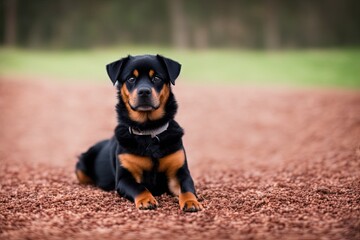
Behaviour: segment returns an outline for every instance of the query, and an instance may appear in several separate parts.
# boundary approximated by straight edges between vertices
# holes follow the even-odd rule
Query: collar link
[[[153,138],[159,138],[156,136],[162,133],[168,129],[169,123],[168,121],[167,123],[160,127],[152,130],[146,130],[142,131],[136,128],[130,127],[129,126],[129,130],[130,134],[142,136],[151,136]]]

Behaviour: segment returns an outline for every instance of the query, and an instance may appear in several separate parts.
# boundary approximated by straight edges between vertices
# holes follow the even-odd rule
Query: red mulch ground
[[[202,212],[185,214],[180,211],[176,199],[165,195],[158,198],[161,207],[154,211],[137,211],[132,204],[111,192],[105,192],[90,186],[79,186],[74,175],[75,157],[96,141],[111,136],[115,125],[115,92],[110,85],[66,84],[12,80],[1,78],[0,83],[0,239],[187,239],[360,239],[360,92],[347,90],[305,90],[189,85],[180,82],[174,89],[181,108],[176,118],[186,131],[185,142],[191,169],[201,202],[206,208]]]

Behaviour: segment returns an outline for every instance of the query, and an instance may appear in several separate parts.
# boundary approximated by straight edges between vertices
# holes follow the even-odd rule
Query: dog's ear
[[[115,85],[116,85],[119,79],[118,78],[126,62],[129,58],[130,56],[123,58],[113,62],[106,65],[106,69],[109,77],[113,83]]]
[[[181,68],[181,64],[171,59],[164,57],[160,55],[157,55],[157,57],[166,67],[170,80],[170,82],[174,85],[175,85],[175,81],[179,75],[180,73]]]

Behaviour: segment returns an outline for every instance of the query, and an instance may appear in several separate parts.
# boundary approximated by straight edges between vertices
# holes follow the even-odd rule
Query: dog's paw
[[[154,198],[150,192],[146,191],[144,191],[144,192],[138,195],[135,199],[135,204],[137,209],[142,210],[152,210],[157,208],[158,204],[155,198]]]
[[[194,212],[201,211],[203,208],[201,204],[196,200],[189,200],[185,202],[183,207],[180,208],[185,212]]]
[[[179,202],[181,210],[182,210],[185,212],[195,212],[203,210],[203,206],[198,202],[194,194],[189,192],[185,193],[181,193],[179,197]]]

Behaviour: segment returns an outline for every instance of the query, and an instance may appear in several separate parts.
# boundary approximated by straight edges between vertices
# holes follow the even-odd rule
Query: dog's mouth
[[[140,104],[136,106],[132,106],[130,102],[129,103],[129,104],[132,110],[137,111],[144,112],[148,112],[153,111],[159,108],[159,106],[154,106],[150,104],[141,104],[140,106]]]
[[[154,110],[154,107],[153,106],[145,105],[141,105],[143,106],[138,106],[136,107],[136,111],[150,111]]]

